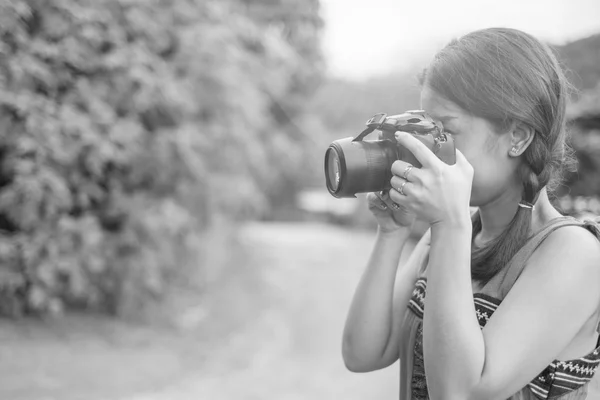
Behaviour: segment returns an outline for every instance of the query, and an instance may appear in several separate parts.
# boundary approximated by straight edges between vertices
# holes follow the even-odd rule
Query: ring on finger
[[[396,203],[392,203],[392,207],[396,210],[400,209],[400,206]]]
[[[404,187],[407,183],[407,181],[405,181],[400,185],[401,186],[395,189],[401,194],[401,195],[406,196],[406,193],[404,191]]]
[[[403,173],[403,178],[406,180],[408,180],[408,175],[412,169],[413,167],[413,165],[409,164],[405,169]]]

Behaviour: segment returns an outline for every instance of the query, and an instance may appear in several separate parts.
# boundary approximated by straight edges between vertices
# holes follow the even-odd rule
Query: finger
[[[396,203],[394,202],[392,206],[392,216],[397,215],[396,213],[399,213],[404,214],[408,212],[408,210],[405,205],[399,204],[401,203]],[[394,220],[398,221],[394,218]]]
[[[388,205],[386,203],[381,197],[381,196],[378,192],[374,192],[369,202],[372,205],[384,211],[388,209]]]
[[[379,196],[377,194],[373,193],[369,193],[368,198],[369,204],[369,208],[376,208],[384,211],[388,209],[388,207],[383,200],[381,200]]]
[[[467,166],[472,167],[471,165],[462,152],[457,149],[455,149],[456,157],[456,165],[463,166]]]
[[[387,189],[380,192],[375,192],[378,197],[389,206],[390,205],[389,194],[389,189]]]
[[[402,160],[397,160],[392,164],[391,168],[391,172],[395,175],[401,178],[405,179],[412,182],[417,181],[421,181],[420,179],[421,173],[420,169],[414,166],[408,170],[408,174],[406,175],[407,169],[412,165]],[[405,176],[408,178],[406,179]]]
[[[399,189],[404,182],[408,182],[408,181],[403,179],[403,178],[397,176],[393,176],[390,181],[391,187],[397,191],[399,191]]]
[[[393,208],[396,210],[402,209],[406,210],[410,210],[410,201],[406,195],[404,195],[400,194],[396,189],[390,191],[390,198],[394,203],[398,205],[398,207]],[[408,183],[404,186],[403,190],[405,194],[406,194],[406,190],[409,185],[410,187],[410,183]]]
[[[393,210],[397,210],[397,204],[391,199],[390,194],[389,196],[390,190],[388,189],[378,193],[378,195],[382,200],[388,207],[389,208]]]
[[[403,181],[400,185],[395,186],[390,192],[390,199],[396,203],[404,203],[407,197],[411,195],[411,192],[414,188],[412,183],[407,181]]]
[[[436,165],[441,162],[429,148],[424,144],[413,136],[406,132],[401,131],[397,131],[395,134],[398,143],[407,148],[417,159],[422,165],[426,167],[430,167]]]

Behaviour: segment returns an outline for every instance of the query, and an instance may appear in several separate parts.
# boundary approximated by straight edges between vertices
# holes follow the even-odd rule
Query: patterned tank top
[[[595,376],[600,364],[600,337],[595,348],[580,358],[565,361],[555,360],[542,371],[524,388],[514,395],[508,400],[537,400],[541,399],[566,400],[591,400],[588,396],[589,384]],[[481,329],[484,327],[524,269],[527,259],[550,233],[561,226],[574,225],[584,226],[600,239],[599,224],[592,222],[582,222],[570,217],[561,217],[553,220],[533,236],[504,269],[482,288],[480,293],[474,293],[475,312]],[[411,385],[409,391],[411,400],[429,400],[425,372],[423,352],[423,333],[422,326],[427,284],[425,268],[429,256],[425,256],[419,277],[416,282],[408,306],[407,314],[412,314],[406,319],[413,327],[413,338],[407,351],[412,353],[407,359],[412,360],[405,367],[413,367],[405,384]],[[408,393],[400,396],[403,400],[408,397]],[[600,324],[597,329],[600,333]]]
[[[581,358],[565,361],[555,360],[547,367],[533,380],[528,384],[526,389],[521,394],[521,399],[559,399],[563,400],[586,399],[588,384],[594,376],[600,364],[600,338],[596,348]],[[423,353],[423,339],[422,322],[426,289],[426,278],[420,278],[416,283],[408,308],[418,317],[421,322],[417,330],[414,353],[412,384],[412,400],[429,400],[426,382]],[[502,301],[481,293],[475,293],[474,298],[476,313],[480,328],[484,327]]]

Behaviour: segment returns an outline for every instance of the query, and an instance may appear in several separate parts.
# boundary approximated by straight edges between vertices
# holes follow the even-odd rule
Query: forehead
[[[430,115],[435,119],[445,119],[441,117],[451,117],[465,119],[468,115],[468,113],[456,104],[446,99],[433,90],[429,86],[424,86],[421,92],[421,108],[425,110]]]

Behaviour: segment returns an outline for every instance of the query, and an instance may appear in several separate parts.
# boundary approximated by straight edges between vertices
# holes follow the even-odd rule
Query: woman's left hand
[[[391,168],[393,175],[391,181],[392,189],[389,193],[392,200],[401,206],[415,213],[418,218],[432,225],[439,224],[447,224],[451,225],[462,224],[466,221],[470,222],[470,210],[469,206],[474,172],[471,165],[460,151],[456,148],[456,161],[455,165],[449,165],[440,160],[429,148],[409,133],[398,131],[395,136],[399,144],[407,148],[417,159],[422,164],[422,168],[412,167],[405,176],[405,173],[410,164],[400,160],[394,162]]]

